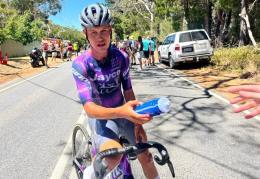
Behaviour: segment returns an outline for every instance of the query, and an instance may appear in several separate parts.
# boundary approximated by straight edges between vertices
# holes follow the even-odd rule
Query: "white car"
[[[181,31],[170,34],[166,37],[164,41],[158,48],[159,60],[160,62],[164,61],[169,62],[171,68],[174,68],[177,64],[181,62],[192,61],[198,61],[201,59],[210,59],[210,58],[213,54],[213,49],[211,45],[211,40],[208,35],[206,31],[203,29],[195,29],[197,30]]]

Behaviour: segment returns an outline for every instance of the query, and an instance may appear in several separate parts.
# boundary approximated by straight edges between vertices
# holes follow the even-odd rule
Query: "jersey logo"
[[[114,78],[118,77],[120,73],[120,70],[116,70],[118,71],[115,71],[107,75],[101,75],[103,74],[100,75],[96,74],[93,80],[95,81],[95,80],[99,81],[103,81],[107,82]]]
[[[98,92],[101,94],[108,94],[118,89],[119,85],[118,81],[113,81],[115,82],[105,83],[101,84],[98,88]]]

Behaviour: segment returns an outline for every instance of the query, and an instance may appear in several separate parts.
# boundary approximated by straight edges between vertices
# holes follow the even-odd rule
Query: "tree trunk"
[[[248,15],[247,11],[248,7],[248,3],[247,0],[241,0],[241,13],[238,15],[241,17],[240,28],[240,37],[239,46],[248,45],[249,43],[249,38],[254,46],[256,46],[257,45],[252,33],[251,29]]]
[[[242,18],[241,17],[240,24],[240,35],[239,46],[248,45],[249,42],[247,32],[246,21]],[[247,0],[241,0],[241,11],[240,16],[244,16],[248,13],[246,12],[247,6]]]
[[[207,7],[208,10],[206,11],[208,11],[207,18],[208,16],[207,21],[208,19],[207,23],[208,29],[208,33],[211,38],[212,34],[212,31],[211,33],[212,29],[212,13],[213,3],[210,1],[209,0]]]
[[[217,47],[222,46],[221,41],[221,32],[223,28],[223,18],[222,20],[223,16],[223,11],[220,9],[218,9],[217,12],[216,22],[215,37],[215,46]]]
[[[183,30],[188,30],[189,28],[189,22],[190,24],[189,15],[189,0],[183,0],[184,10],[183,26]]]
[[[150,30],[151,34],[155,35],[152,33],[154,33],[153,29],[154,21],[154,14],[152,12],[150,15],[151,19],[150,24]]]
[[[204,5],[206,12],[206,13],[204,17],[204,28],[207,32],[209,35],[210,37],[209,28],[209,4],[208,0],[204,0]]]
[[[229,39],[229,28],[231,21],[232,10],[231,10],[227,13],[226,13],[225,17],[224,28],[223,28],[221,40],[223,44],[227,44]]]

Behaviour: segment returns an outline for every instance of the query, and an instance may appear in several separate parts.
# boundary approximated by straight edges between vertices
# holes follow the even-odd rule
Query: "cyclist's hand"
[[[142,125],[136,125],[135,128],[135,139],[137,143],[143,142],[147,142],[147,136],[144,130]]]
[[[249,119],[255,116],[260,114],[260,85],[244,85],[240,86],[237,86],[231,87],[227,90],[230,92],[238,95],[237,97],[230,100],[231,105],[232,104],[236,104],[238,103],[245,102],[233,111],[237,113],[250,109],[253,109],[250,114],[245,115],[245,118]]]
[[[127,119],[136,124],[143,124],[150,121],[153,118],[148,114],[139,114],[134,111],[135,106],[139,105],[141,103],[136,100],[132,100],[134,101],[129,101],[122,106],[118,108],[120,108],[119,110],[122,117]]]

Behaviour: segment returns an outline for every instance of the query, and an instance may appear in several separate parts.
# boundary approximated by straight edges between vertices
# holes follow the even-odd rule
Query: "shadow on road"
[[[183,137],[187,133],[198,131],[207,134],[207,136],[214,135],[218,132],[218,126],[222,123],[228,122],[223,112],[226,108],[226,105],[216,102],[204,103],[209,99],[213,98],[209,91],[219,86],[228,81],[235,79],[235,77],[230,77],[226,79],[218,81],[207,88],[201,90],[200,94],[194,95],[196,96],[180,95],[181,93],[170,95],[165,95],[174,103],[178,97],[179,100],[177,104],[173,104],[174,108],[170,114],[165,114],[161,120],[154,120],[152,125],[147,128],[150,134],[166,142],[182,149],[188,152],[203,158],[231,171],[242,175],[248,178],[254,179],[259,178],[246,171],[243,171],[227,164],[222,161],[193,150],[181,145],[174,141]],[[166,69],[151,67],[141,71],[132,71],[132,76],[134,80],[142,79],[146,85],[163,89],[172,87],[176,88],[185,94],[185,90],[198,89],[189,83],[189,82],[178,79],[177,75],[166,73],[161,73]],[[260,148],[259,144],[249,136],[245,137],[241,142],[241,137],[239,134],[235,134],[232,132],[227,133],[227,137],[232,138],[238,143],[245,143],[248,145]],[[146,101],[153,98],[162,96],[161,92],[156,94],[142,94],[136,97],[142,101]],[[179,125],[173,130],[169,128],[165,131],[161,131],[158,127],[170,125]],[[213,119],[212,115],[218,116],[217,119]],[[253,127],[247,123],[249,130]],[[256,167],[251,164],[251,168],[257,168]],[[200,117],[205,115],[204,119]],[[168,137],[161,137],[166,135]],[[201,138],[200,140],[205,140]],[[238,125],[234,127],[240,126]]]
[[[5,66],[8,66],[13,68],[22,69],[22,68],[8,64],[5,64]]]
[[[209,161],[213,162],[213,163],[218,165],[231,171],[242,175],[245,177],[252,179],[257,179],[260,178],[251,174],[235,168],[224,163],[220,161],[215,159],[208,156],[203,155],[198,152],[195,151],[191,149],[174,142],[161,137],[161,135],[158,135],[155,133],[150,134],[166,142],[179,148],[180,148],[185,151],[193,154]],[[252,166],[250,167],[256,167],[257,169],[260,167]],[[246,164],[248,164],[247,162]]]

